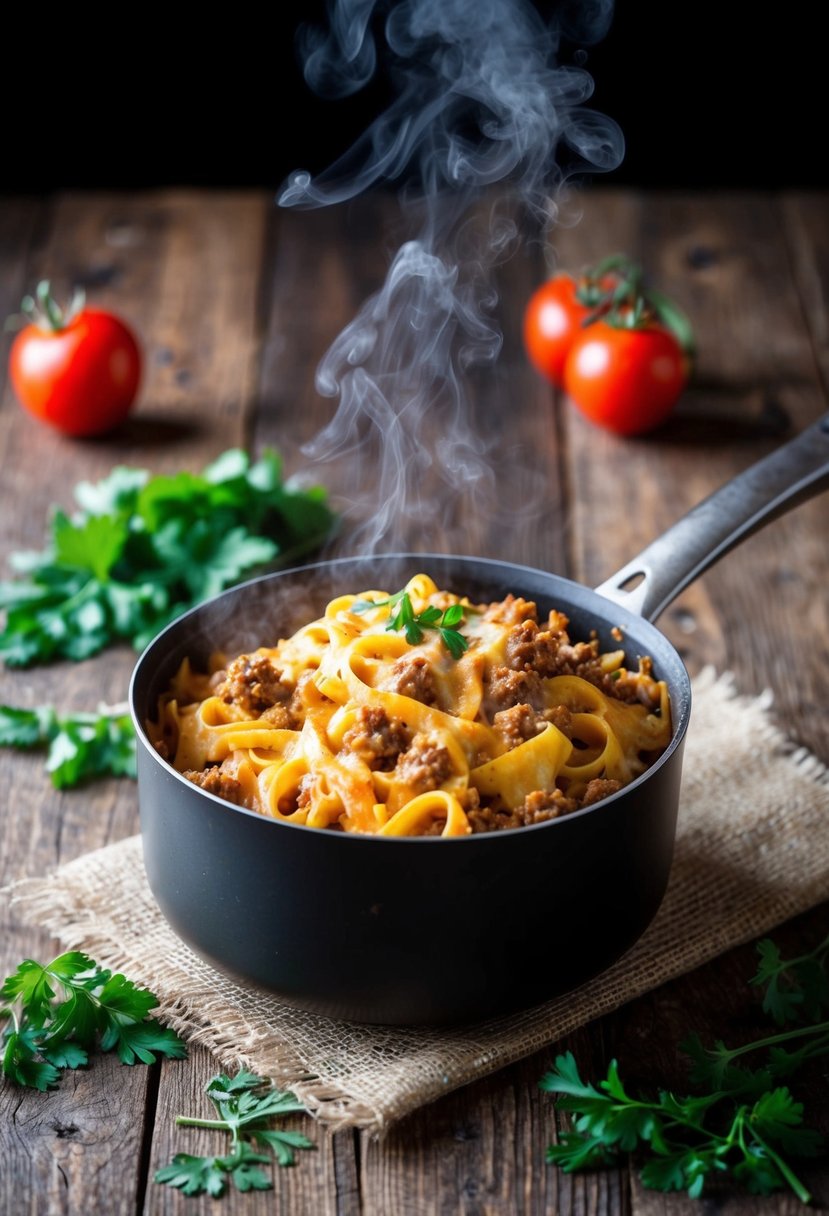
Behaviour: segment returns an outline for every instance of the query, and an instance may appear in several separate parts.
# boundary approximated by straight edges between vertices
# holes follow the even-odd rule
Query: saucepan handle
[[[710,495],[595,590],[652,622],[682,590],[733,547],[767,523],[808,498],[829,487],[829,413],[793,439]]]

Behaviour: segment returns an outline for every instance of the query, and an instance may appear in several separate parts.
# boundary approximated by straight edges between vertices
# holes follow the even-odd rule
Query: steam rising
[[[428,532],[440,522],[442,533],[460,495],[478,516],[505,510],[496,486],[520,484],[521,510],[515,505],[514,521],[525,524],[543,495],[543,480],[525,454],[484,437],[474,423],[466,393],[470,369],[493,366],[502,347],[492,271],[519,247],[523,233],[550,225],[555,216],[555,199],[568,177],[583,170],[611,170],[621,161],[624,140],[615,122],[584,107],[594,88],[584,68],[558,63],[562,37],[589,45],[605,36],[612,13],[612,0],[562,3],[550,25],[527,0],[402,0],[384,5],[372,0],[334,0],[328,30],[303,30],[305,76],[310,86],[325,97],[343,97],[367,85],[381,61],[386,65],[397,96],[348,150],[317,178],[295,171],[279,195],[281,206],[308,208],[341,203],[382,184],[395,183],[414,232],[394,257],[384,284],[334,342],[318,367],[317,388],[339,402],[330,423],[303,451],[318,465],[347,460],[354,497],[343,504],[349,545],[356,553],[434,547]],[[402,530],[412,518],[421,524],[423,544]],[[469,548],[458,535],[457,551]]]

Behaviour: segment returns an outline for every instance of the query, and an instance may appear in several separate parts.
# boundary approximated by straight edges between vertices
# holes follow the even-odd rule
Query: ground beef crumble
[[[485,675],[484,696],[482,708],[484,716],[491,722],[498,713],[518,705],[527,704],[538,710],[543,706],[543,689],[539,675],[531,670],[516,671],[504,666],[498,666]]]
[[[224,799],[239,806],[244,806],[244,796],[241,783],[217,766],[213,766],[202,771],[196,770],[185,770],[183,776],[206,791]]]
[[[570,738],[572,729],[572,715],[570,710],[564,705],[549,707],[541,712],[544,720],[550,723],[563,733],[566,737]]]
[[[512,626],[505,644],[505,669],[537,679],[566,675],[578,676],[599,688],[607,695],[626,702],[642,701],[650,708],[654,708],[656,695],[639,676],[650,674],[646,659],[639,672],[622,674],[605,670],[600,652],[598,639],[594,638],[587,642],[571,642],[567,632],[568,618],[560,612],[551,611],[547,628],[542,628],[531,617],[521,620]],[[497,666],[491,674],[492,691],[489,698],[495,702],[508,696],[503,668]],[[522,698],[538,705],[539,696]],[[507,707],[502,703],[499,708]]]
[[[393,663],[388,681],[384,685],[388,690],[411,698],[429,706],[434,705],[437,699],[433,671],[425,657],[417,655],[411,656],[405,655]]]
[[[453,772],[448,750],[443,746],[436,744],[426,734],[416,734],[409,749],[399,757],[395,770],[395,780],[420,793],[439,788]]]
[[[536,713],[529,704],[519,704],[495,714],[492,722],[493,728],[502,738],[507,750],[511,750],[539,734],[544,727],[546,721]]]
[[[527,620],[537,621],[537,607],[535,602],[508,594],[503,601],[490,603],[483,613],[483,619],[502,624],[515,625]]]
[[[602,778],[595,778],[588,783],[581,805],[586,806],[592,805],[618,791],[622,786],[620,782],[614,779]]]
[[[265,655],[244,655],[233,660],[227,668],[223,679],[216,689],[216,695],[229,704],[235,705],[252,718],[258,717],[266,710],[289,701],[294,691],[293,685],[283,681],[281,673]]]
[[[518,828],[553,819],[577,809],[577,801],[566,797],[558,788],[551,791],[536,791],[528,795],[521,806],[513,810],[491,806],[481,807],[468,813],[468,817],[473,833]]]
[[[567,796],[557,788],[551,791],[541,790],[534,791],[526,796],[522,805],[514,810],[489,806],[470,809],[467,813],[473,833],[519,828],[547,821],[573,812],[581,807],[592,805],[620,789],[622,784],[615,780],[598,778],[589,782],[584,797],[580,800]]]
[[[383,708],[362,706],[357,712],[355,724],[343,735],[343,745],[359,756],[373,770],[390,770],[394,768],[401,753],[407,749],[411,740],[411,733],[401,720],[391,718]]]
[[[278,704],[263,711],[259,717],[259,721],[275,729],[296,730],[301,727],[301,721],[288,705]]]

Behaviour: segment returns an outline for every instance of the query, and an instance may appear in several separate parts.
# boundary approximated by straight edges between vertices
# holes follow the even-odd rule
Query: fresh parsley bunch
[[[258,1166],[270,1162],[272,1153],[279,1165],[285,1166],[294,1164],[294,1150],[313,1148],[312,1142],[302,1133],[271,1128],[271,1120],[295,1112],[306,1112],[291,1092],[279,1091],[267,1085],[263,1078],[242,1070],[234,1078],[221,1074],[211,1079],[205,1090],[218,1112],[218,1119],[177,1116],[176,1125],[213,1129],[229,1133],[231,1137],[230,1151],[224,1154],[204,1157],[181,1153],[176,1154],[172,1163],[156,1172],[154,1181],[178,1188],[186,1195],[208,1194],[216,1198],[224,1193],[229,1179],[239,1191],[272,1189],[271,1181]]]
[[[568,1172],[611,1163],[619,1152],[648,1150],[640,1176],[645,1187],[663,1191],[684,1191],[697,1198],[711,1179],[729,1177],[753,1193],[768,1194],[787,1185],[804,1204],[812,1198],[788,1162],[788,1157],[814,1157],[822,1148],[819,1134],[803,1126],[803,1106],[780,1081],[790,1079],[807,1061],[829,1054],[829,984],[825,964],[829,949],[829,937],[810,952],[790,961],[782,958],[776,945],[768,940],[758,943],[760,965],[751,982],[765,988],[763,1007],[779,1025],[803,1017],[805,1023],[732,1049],[719,1040],[709,1049],[695,1033],[681,1046],[692,1062],[690,1079],[698,1091],[681,1098],[661,1089],[655,1097],[629,1094],[620,1079],[616,1061],[611,1061],[606,1077],[595,1086],[582,1080],[575,1059],[569,1052],[556,1058],[554,1069],[542,1078],[540,1088],[558,1095],[558,1108],[572,1113],[571,1127],[547,1151],[547,1159]]]
[[[53,707],[45,706],[29,709],[0,705],[0,745],[24,749],[46,749],[46,769],[55,788],[67,788],[96,777],[107,775],[136,777],[135,735],[126,706],[99,706],[98,713],[81,713],[58,715]]]
[[[232,449],[196,475],[185,471],[172,476],[152,476],[145,470],[120,466],[99,483],[80,482],[74,493],[81,511],[70,517],[58,508],[51,517],[50,542],[43,552],[16,553],[11,560],[20,577],[0,583],[0,609],[6,612],[5,628],[0,633],[0,655],[9,666],[24,666],[56,658],[85,659],[117,640],[126,640],[141,649],[162,627],[190,607],[274,563],[287,564],[318,547],[331,532],[334,520],[322,487],[302,489],[283,481],[279,454],[269,449],[254,464],[243,450]]]
[[[43,1091],[59,1083],[61,1069],[86,1066],[90,1052],[97,1044],[103,1052],[115,1050],[123,1064],[155,1063],[156,1054],[171,1058],[185,1058],[186,1048],[175,1032],[147,1016],[159,1003],[155,995],[122,976],[101,968],[85,954],[74,950],[60,955],[47,965],[26,958],[0,987],[0,1018],[8,1021],[3,1031],[0,1071],[13,1082]]]

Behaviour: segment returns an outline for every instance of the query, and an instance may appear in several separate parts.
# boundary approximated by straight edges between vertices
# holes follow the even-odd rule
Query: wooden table
[[[323,213],[284,214],[265,192],[72,195],[0,203],[0,315],[14,313],[23,294],[45,276],[59,289],[83,283],[92,302],[118,310],[141,333],[147,372],[134,418],[122,433],[90,443],[66,441],[23,414],[6,386],[0,416],[2,554],[43,545],[46,512],[53,502],[70,509],[72,485],[123,463],[159,470],[198,469],[229,445],[279,446],[291,472],[303,466],[298,444],[314,435],[333,408],[313,387],[316,363],[368,294],[379,287],[403,227],[394,200],[371,199]],[[523,248],[498,273],[504,348],[496,367],[470,381],[474,413],[485,430],[524,442],[543,481],[539,517],[503,553],[497,528],[470,517],[454,521],[468,536],[467,550],[541,566],[596,585],[703,496],[825,411],[829,370],[829,196],[644,195],[605,188],[582,194],[583,217],[556,232],[558,264],[574,269],[617,250],[634,255],[692,317],[700,346],[696,377],[672,423],[650,438],[626,442],[592,428],[528,368],[520,341],[522,306],[546,272],[540,243]],[[153,1172],[184,1147],[172,1121],[178,1111],[198,1109],[216,1061],[196,1047],[188,1062],[127,1069],[105,1056],[46,1096],[0,1084],[0,1213],[286,1212],[316,1216],[597,1212],[673,1213],[703,1210],[687,1198],[646,1192],[631,1167],[567,1177],[544,1163],[555,1120],[552,1104],[536,1085],[558,1050],[572,1048],[586,1074],[595,1077],[615,1054],[632,1085],[684,1084],[677,1044],[690,1029],[737,1040],[762,1027],[747,985],[756,957],[749,945],[583,1029],[565,1042],[449,1096],[398,1125],[381,1143],[347,1129],[332,1136],[304,1120],[319,1149],[275,1177],[275,1192],[197,1202],[152,1182]],[[659,621],[694,673],[707,663],[732,671],[746,694],[772,688],[779,720],[798,742],[829,762],[829,536],[826,497],[807,503],[751,539],[682,595]],[[130,780],[97,782],[80,791],[54,792],[37,757],[0,751],[0,884],[34,874],[137,831],[136,789]],[[81,664],[0,672],[0,702],[82,709],[123,699],[135,655],[123,647]],[[52,957],[54,941],[14,918],[0,936],[0,974],[9,973],[23,956]],[[826,905],[780,929],[783,945],[814,942],[829,929]],[[738,1198],[725,1194],[712,1201],[729,1212],[794,1212],[794,1198]],[[829,1131],[824,1069],[816,1069],[810,1086],[813,1118]],[[819,1202],[829,1207],[829,1173],[824,1159],[803,1171]],[[414,517],[404,521],[413,548],[442,548],[455,533],[420,534]],[[324,469],[334,494],[350,485],[347,461]],[[187,1152],[217,1151],[205,1133],[187,1142]],[[549,965],[540,934],[539,967]]]

